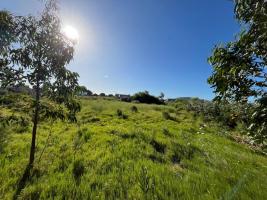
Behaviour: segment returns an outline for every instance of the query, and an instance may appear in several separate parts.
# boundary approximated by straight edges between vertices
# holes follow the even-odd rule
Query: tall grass
[[[82,99],[82,112],[78,115],[79,123],[75,124],[56,121],[52,127],[48,121],[40,124],[37,142],[37,158],[41,155],[40,161],[35,163],[34,172],[19,197],[21,199],[167,199],[267,199],[267,158],[250,150],[247,146],[237,143],[217,133],[225,131],[214,122],[208,122],[204,128],[202,119],[182,109],[177,114],[173,107],[129,103],[95,98],[96,99]],[[17,184],[26,166],[28,159],[30,140],[30,130],[25,130],[22,134],[11,126],[1,127],[0,175],[0,199],[11,199],[16,191]],[[163,112],[169,113],[177,120],[167,120],[162,117]],[[118,109],[129,118],[124,119],[117,114]],[[9,113],[11,109],[1,108],[2,114]],[[138,112],[132,112],[132,106],[136,106]]]

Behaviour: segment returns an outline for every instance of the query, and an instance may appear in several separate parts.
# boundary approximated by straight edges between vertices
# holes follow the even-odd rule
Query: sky
[[[80,77],[79,82],[95,93],[103,92],[107,94],[113,93],[132,94],[136,92],[146,90],[155,96],[163,92],[167,98],[184,97],[198,97],[206,99],[212,99],[214,95],[210,86],[207,82],[207,78],[211,75],[212,69],[207,60],[216,44],[224,43],[233,40],[239,31],[239,25],[235,19],[233,11],[234,7],[233,3],[227,0],[103,0],[60,0],[60,14],[63,27],[68,25],[73,27],[79,32],[79,39],[75,49],[74,59],[67,68],[79,73]],[[43,3],[39,0],[0,0],[0,9],[6,9],[17,15],[37,14],[42,11]]]

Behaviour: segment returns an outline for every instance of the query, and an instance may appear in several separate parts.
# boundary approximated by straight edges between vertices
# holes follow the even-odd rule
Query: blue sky
[[[234,18],[232,2],[227,0],[123,0],[60,0],[60,11],[63,25],[70,25],[76,28],[80,35],[74,59],[68,68],[80,74],[80,83],[86,86],[94,92],[117,93],[130,93],[146,90],[155,95],[164,92],[166,97],[190,96],[211,99],[213,94],[206,80],[211,73],[211,68],[207,61],[207,57],[211,55],[212,49],[216,44],[233,40],[239,29],[238,25]],[[42,7],[41,1],[35,0],[0,0],[0,9],[6,9],[16,14],[35,14],[41,11]]]

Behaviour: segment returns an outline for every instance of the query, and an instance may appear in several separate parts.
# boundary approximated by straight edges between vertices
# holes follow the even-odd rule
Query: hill
[[[154,105],[138,104],[122,102],[109,98],[81,98],[82,110],[78,116],[78,123],[73,123],[47,120],[41,123],[38,131],[36,161],[32,176],[20,193],[19,199],[169,199],[267,199],[267,157],[251,150],[248,146],[236,142],[229,137],[229,133],[234,134],[234,130],[229,130],[213,121],[204,124],[202,117],[189,112],[182,107],[178,109],[170,105]],[[30,126],[27,122],[27,114],[23,110],[27,96],[23,96],[16,99],[25,99],[15,106],[10,102],[3,102],[0,111],[1,120],[12,116],[19,120],[19,124],[0,124],[0,199],[12,199],[18,187],[18,183],[28,162],[31,134]],[[11,106],[2,106],[7,103]]]

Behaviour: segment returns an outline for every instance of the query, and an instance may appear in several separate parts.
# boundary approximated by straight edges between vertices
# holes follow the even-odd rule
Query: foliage
[[[75,41],[71,41],[62,34],[60,22],[57,12],[57,6],[54,0],[46,2],[44,12],[39,16],[15,16],[5,11],[0,12],[1,27],[0,28],[1,40],[0,63],[0,87],[5,87],[11,85],[20,85],[25,83],[29,84],[34,91],[35,98],[32,102],[32,109],[28,110],[33,112],[32,120],[33,124],[32,133],[32,140],[30,153],[29,166],[33,166],[35,153],[37,128],[40,120],[40,115],[44,111],[46,117],[64,119],[63,108],[55,109],[51,111],[49,106],[42,104],[41,98],[44,96],[55,103],[63,105],[68,111],[67,118],[72,121],[76,121],[75,115],[80,110],[80,106],[78,102],[73,99],[73,94],[78,84],[78,74],[67,70],[65,66],[72,60],[73,56]]]
[[[252,122],[249,128],[250,132],[250,136],[252,136],[255,142],[260,143],[264,145],[264,148],[267,148],[267,142],[266,144],[267,138],[267,97],[262,97],[264,98],[259,99],[256,105],[256,107],[252,115]]]
[[[217,103],[219,102],[214,102],[203,100],[192,100],[191,102],[190,100],[186,106],[186,110],[195,112],[198,115],[202,116],[205,121],[216,121],[221,124],[230,128],[235,128],[240,123],[245,125],[249,125],[250,117],[248,117],[252,114],[253,106],[249,104],[233,103],[223,102]]]
[[[93,92],[87,89],[86,86],[77,86],[75,90],[75,94],[81,96],[92,96],[93,94]]]
[[[267,63],[267,42],[265,42],[267,39],[267,2],[263,0],[257,0],[253,1],[247,0],[236,0],[235,11],[236,17],[243,26],[244,28],[237,40],[229,43],[225,46],[217,46],[214,50],[213,54],[209,59],[209,61],[213,67],[213,73],[208,81],[212,86],[214,88],[217,95],[216,99],[233,99],[237,101],[244,100],[246,101],[250,96],[259,97],[266,95],[266,87],[267,73],[266,69]]]
[[[117,109],[117,115],[118,117],[123,119],[127,119],[129,117],[127,115],[123,113],[121,109]]]
[[[154,96],[150,95],[148,91],[143,91],[145,92],[139,92],[133,95],[131,98],[133,101],[137,101],[141,103],[154,104],[163,104],[163,101],[162,101],[158,98]]]
[[[137,113],[138,112],[138,108],[136,106],[132,106],[131,109],[132,112]]]
[[[212,86],[216,94],[215,100],[221,101],[222,100],[242,102],[247,102],[250,97],[251,97],[255,100],[265,97],[267,94],[267,28],[267,2],[264,0],[257,0],[253,1],[249,0],[235,0],[235,13],[236,17],[242,26],[243,28],[236,41],[227,43],[228,44],[215,47],[213,54],[209,59],[209,61],[213,67],[213,72],[208,81]],[[265,132],[263,127],[267,126],[265,121],[259,120],[255,120],[255,116],[258,116],[258,108],[257,107],[255,113],[252,117],[252,122],[251,127],[255,127],[249,135],[252,135],[256,141],[265,142],[262,140],[258,140],[258,137],[265,138]],[[264,110],[266,109],[266,105],[263,104],[258,107]]]
[[[19,199],[28,199],[36,197],[40,199],[171,199],[226,199],[229,194],[235,199],[251,199],[251,193],[254,199],[264,199],[267,194],[266,187],[267,176],[266,171],[267,161],[266,157],[249,149],[246,144],[239,144],[223,135],[226,130],[219,126],[213,121],[205,122],[207,126],[203,128],[204,135],[196,133],[204,122],[200,117],[194,118],[193,113],[183,108],[179,110],[179,123],[169,120],[162,120],[162,112],[175,108],[167,105],[136,104],[100,98],[81,97],[82,110],[77,115],[78,119],[100,118],[98,122],[81,122],[77,125],[63,121],[55,121],[51,128],[51,122],[47,120],[40,123],[36,156],[40,156],[43,148],[47,146],[39,163],[36,163],[35,168],[39,171],[27,184],[20,194]],[[19,135],[16,129],[12,129],[12,125],[8,125],[3,129],[0,124],[0,199],[11,199],[17,187],[17,183],[28,161],[27,154],[31,135],[29,131]],[[24,117],[23,112],[13,111],[16,106],[9,108],[1,106],[0,111],[5,116],[13,112]],[[129,115],[128,119],[122,120],[113,114],[119,109]],[[131,113],[131,106],[138,106],[138,113]],[[102,106],[102,113],[94,109],[95,105]],[[87,134],[91,135],[90,139],[86,141]],[[17,100],[24,101],[21,95]],[[227,131],[231,134],[235,134],[233,130]],[[47,137],[52,132],[47,141]]]

